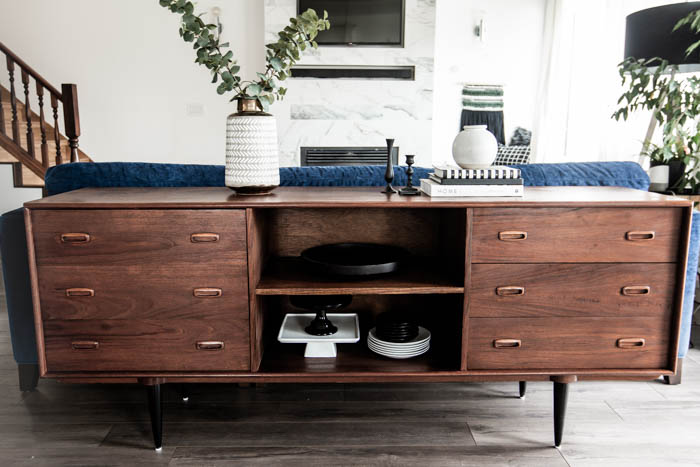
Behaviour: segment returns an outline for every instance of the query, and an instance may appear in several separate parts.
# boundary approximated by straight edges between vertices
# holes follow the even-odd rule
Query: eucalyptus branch
[[[186,0],[159,0],[159,4],[173,12],[181,15],[180,36],[187,42],[193,42],[197,56],[195,62],[208,68],[212,74],[212,83],[220,82],[217,87],[217,94],[234,93],[231,101],[244,98],[256,99],[260,108],[266,111],[273,102],[283,99],[287,89],[279,86],[279,81],[283,81],[291,75],[291,68],[300,58],[302,53],[308,47],[317,48],[316,37],[319,31],[327,30],[331,26],[326,11],[321,19],[314,10],[309,9],[294,18],[290,18],[290,24],[281,31],[277,42],[266,45],[266,68],[263,73],[257,72],[258,81],[242,81],[238,75],[240,68],[233,56],[231,49],[224,53],[222,49],[227,48],[229,43],[220,44],[218,35],[211,34],[218,27],[213,24],[205,24],[200,17],[194,14],[194,4]]]

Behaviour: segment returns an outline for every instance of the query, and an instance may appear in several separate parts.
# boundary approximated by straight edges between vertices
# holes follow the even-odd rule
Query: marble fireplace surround
[[[416,154],[416,165],[427,165],[431,163],[435,18],[435,0],[406,0],[404,47],[353,47],[329,46],[306,52],[299,65],[318,66],[415,66],[415,80],[290,78],[284,83],[288,90],[286,99],[273,105],[272,112],[277,118],[280,148],[280,162],[282,166],[300,166],[300,146],[385,146],[385,138],[394,138],[401,149],[401,162],[405,154]],[[278,33],[296,13],[297,0],[264,0],[265,43],[276,41]]]

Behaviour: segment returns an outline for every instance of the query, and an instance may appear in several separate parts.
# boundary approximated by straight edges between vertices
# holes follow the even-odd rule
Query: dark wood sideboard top
[[[90,208],[94,209],[117,208],[264,208],[287,207],[394,207],[398,208],[463,207],[517,207],[540,206],[552,207],[603,206],[616,207],[639,206],[665,206],[688,207],[692,204],[686,199],[622,187],[526,187],[523,198],[432,198],[425,195],[413,197],[381,194],[379,187],[279,187],[271,195],[259,196],[241,196],[224,187],[176,187],[172,188],[85,188],[25,203],[26,208],[37,209]]]

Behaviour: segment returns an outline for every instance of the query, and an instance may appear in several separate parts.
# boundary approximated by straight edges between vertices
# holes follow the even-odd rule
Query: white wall
[[[82,127],[81,148],[96,161],[149,161],[223,164],[225,149],[225,117],[235,111],[234,104],[217,94],[206,69],[194,63],[195,55],[191,45],[183,42],[178,33],[179,17],[159,5],[157,0],[21,0],[0,0],[0,40],[56,86],[66,82],[77,83]],[[213,6],[219,6],[224,27],[223,39],[231,42],[235,56],[239,59],[244,77],[253,77],[264,65],[263,26],[263,0],[199,0],[195,11],[207,11]]]
[[[0,164],[0,214],[21,207],[25,202],[37,199],[42,197],[42,190],[38,188],[14,188],[13,183],[13,177],[12,166],[8,164]]]
[[[461,91],[463,83],[501,84],[505,87],[504,112],[506,143],[516,127],[521,126],[531,130],[540,65],[545,0],[437,0],[436,33],[433,145],[434,161],[451,159],[451,145],[459,129],[461,109]],[[474,33],[474,28],[483,17],[485,24],[483,42]]]

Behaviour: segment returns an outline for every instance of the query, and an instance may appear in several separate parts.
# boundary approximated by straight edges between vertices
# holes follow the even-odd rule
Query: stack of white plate
[[[423,327],[419,327],[419,331],[418,336],[409,341],[400,343],[385,341],[378,338],[376,332],[376,328],[372,328],[369,332],[367,340],[367,344],[369,349],[376,353],[390,358],[401,359],[405,359],[415,357],[424,354],[429,350],[430,346],[431,333]]]

